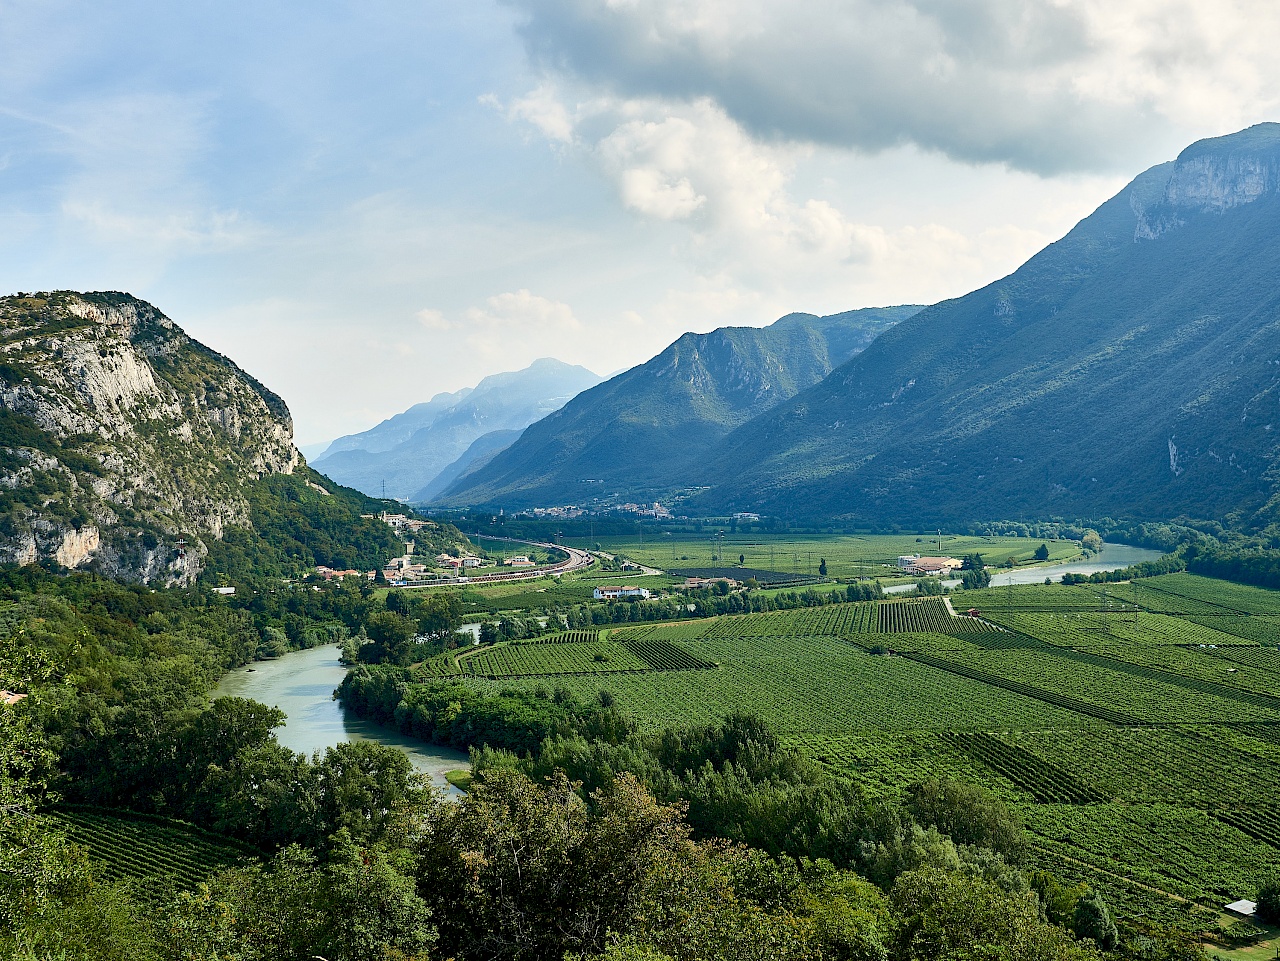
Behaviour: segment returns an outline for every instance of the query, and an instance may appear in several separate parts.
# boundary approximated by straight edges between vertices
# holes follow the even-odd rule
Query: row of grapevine
[[[1280,614],[1280,592],[1184,573],[1178,573],[1140,580],[1141,590],[1150,588],[1186,599],[1198,601],[1216,608],[1236,611],[1247,614]]]
[[[901,655],[907,658],[978,682],[1042,701],[1082,715],[1121,725],[1141,724],[1140,720],[1122,712],[1065,695],[1053,690],[1037,687],[961,664],[952,660],[921,652],[914,652]]]
[[[698,657],[665,640],[639,640],[626,642],[627,649],[644,661],[655,671],[676,671],[713,669],[719,665]]]
[[[1146,612],[1023,612],[984,612],[985,618],[1001,626],[1042,639],[1054,645],[1081,648],[1113,645],[1119,640],[1142,646],[1172,645],[1179,646],[1231,646],[1245,643],[1238,637],[1190,619]]]
[[[989,627],[976,618],[954,616],[941,599],[930,599],[887,602],[879,604],[878,633],[977,633],[989,631]]]
[[[1211,808],[1228,803],[1238,805],[1267,804],[1280,795],[1280,753],[1254,739],[1256,730],[1267,729],[1268,724],[1230,729],[1222,726],[1106,729],[1047,730],[1000,734],[996,736],[1056,765],[1079,780],[1095,786],[1104,793],[1128,803],[1149,803],[1174,800],[1187,807]]]
[[[608,642],[581,644],[508,644],[480,650],[460,661],[460,666],[466,673],[489,678],[506,677],[606,673],[624,671],[649,670],[650,666],[622,645]]]
[[[973,758],[1027,791],[1040,803],[1086,804],[1107,802],[1111,799],[1093,787],[1078,780],[1056,765],[1016,746],[1008,744],[987,733],[975,731],[971,732],[944,732],[941,736]]]
[[[875,631],[877,603],[873,602],[858,602],[748,615],[736,615],[714,618],[706,627],[702,636],[709,638],[759,637],[791,637],[814,636],[836,637]]]
[[[600,640],[600,630],[572,630],[557,634],[530,639],[524,643],[556,644],[567,643],[594,643]]]
[[[1223,699],[1266,709],[1280,710],[1280,697],[1269,694],[1246,690],[1210,679],[1190,676],[1150,666],[1132,663],[1119,657],[1084,651],[1057,648],[1052,651],[1052,656],[1128,674],[1135,677],[1150,680]]]
[[[91,859],[101,866],[103,876],[108,879],[153,877],[159,875],[172,876],[184,884],[193,885],[215,872],[240,861],[246,856],[244,849],[229,841],[225,842],[176,822],[161,823],[156,819],[142,819],[124,812],[117,814],[103,811],[57,810],[51,815],[57,827],[75,843],[86,849]]]
[[[1211,809],[1210,813],[1218,820],[1239,830],[1243,833],[1280,850],[1280,814],[1273,808],[1252,807],[1248,809],[1228,808]]]
[[[1233,637],[1231,643],[1239,645],[1241,641],[1273,646],[1280,644],[1280,616],[1270,615],[1215,614],[1211,615],[1194,615],[1189,620]]]

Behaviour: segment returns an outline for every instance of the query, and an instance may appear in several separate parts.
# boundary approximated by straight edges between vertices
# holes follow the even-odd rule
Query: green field
[[[1263,876],[1280,870],[1280,649],[1259,643],[1280,619],[1280,594],[1187,575],[1171,575],[1131,584],[997,588],[955,595],[956,609],[979,608],[980,618],[953,616],[939,598],[874,602],[610,629],[598,640],[540,647],[560,654],[513,653],[473,683],[538,684],[551,676],[585,698],[606,690],[647,729],[709,721],[745,708],[761,715],[791,743],[858,779],[869,795],[896,796],[922,777],[941,775],[982,783],[1017,807],[1032,833],[1036,863],[1103,889],[1122,912],[1158,923],[1200,928],[1217,925],[1222,903],[1251,895]],[[616,670],[566,670],[596,649],[606,651],[657,643],[709,665],[702,670],[626,669],[619,657]]]
[[[58,809],[49,815],[54,825],[76,844],[84,848],[100,876],[107,880],[168,877],[185,886],[193,886],[215,872],[254,856],[247,848],[180,822],[131,813],[78,809]]]
[[[1044,542],[1050,550],[1050,563],[1060,563],[1081,555],[1077,542],[1010,537],[979,537],[942,534],[940,546],[937,535],[817,535],[805,536],[738,534],[726,529],[724,539],[712,536],[717,532],[708,530],[704,536],[653,534],[598,539],[603,550],[620,553],[640,563],[663,569],[735,566],[743,556],[745,567],[817,575],[820,560],[826,558],[829,577],[879,576],[891,572],[899,555],[951,556],[960,558],[979,552],[988,566],[1001,566],[1011,559],[1018,564],[1031,564],[1034,551]]]

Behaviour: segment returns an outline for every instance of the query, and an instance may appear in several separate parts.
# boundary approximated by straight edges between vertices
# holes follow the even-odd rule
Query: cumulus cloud
[[[517,291],[500,294],[488,298],[484,307],[469,308],[466,312],[467,323],[498,331],[521,331],[536,330],[542,332],[579,330],[581,325],[568,305],[533,294],[526,288]]]
[[[648,0],[506,0],[523,14],[522,33],[533,58],[551,75],[574,78],[623,98],[711,99],[754,137],[877,151],[909,144],[965,162],[994,162],[1042,174],[1123,167],[1144,142],[1207,123],[1220,132],[1252,122],[1277,107],[1280,73],[1271,42],[1280,30],[1280,9],[1266,0],[1224,0],[1211,6],[1187,0],[913,0]]]
[[[753,283],[812,273],[836,271],[872,259],[881,243],[880,229],[856,223],[829,201],[818,198],[795,199],[791,190],[795,166],[811,152],[806,146],[758,142],[715,102],[704,98],[689,104],[659,100],[597,98],[589,102],[565,104],[559,115],[573,118],[571,130],[561,138],[612,182],[624,207],[647,219],[683,224],[690,232],[685,255],[708,276],[721,274],[752,278]]]
[[[424,330],[431,331],[442,331],[450,329],[452,325],[441,311],[430,308],[425,308],[415,313],[415,319]]]

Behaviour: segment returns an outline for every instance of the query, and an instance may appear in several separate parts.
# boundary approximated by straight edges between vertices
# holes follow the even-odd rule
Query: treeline
[[[678,596],[639,601],[619,600],[600,605],[550,606],[546,611],[561,618],[567,629],[579,629],[603,625],[711,617],[729,614],[764,613],[850,602],[881,599],[884,595],[877,581],[845,585],[843,590],[821,591],[812,588],[802,591],[782,591],[775,593],[756,591],[718,591],[713,588],[702,588],[695,591],[683,592]]]
[[[1187,547],[1184,555],[1186,569],[1193,573],[1271,589],[1280,589],[1280,550],[1275,547],[1251,546],[1234,547],[1219,545],[1194,544]]]
[[[1085,574],[1069,573],[1063,575],[1062,584],[1071,585],[1094,583],[1116,583],[1144,577],[1151,577],[1184,571],[1188,568],[1183,554],[1173,554],[1151,561],[1145,561],[1122,569]]]
[[[598,702],[582,703],[562,689],[479,691],[454,682],[410,683],[407,672],[375,668],[354,670],[340,692],[346,706],[410,734],[457,747],[471,745],[475,779],[471,797],[449,813],[474,829],[478,807],[488,818],[515,805],[522,828],[534,817],[532,850],[553,849],[555,865],[575,863],[542,820],[550,810],[580,807],[583,818],[613,817],[618,790],[645,810],[683,812],[662,831],[653,822],[641,821],[666,851],[694,851],[701,884],[679,873],[661,882],[667,899],[642,913],[656,923],[612,921],[614,945],[603,956],[620,959],[769,957],[915,959],[953,956],[1082,959],[1103,948],[1117,957],[1200,958],[1190,940],[1114,918],[1100,893],[1027,867],[1028,842],[1017,816],[1001,801],[979,787],[942,780],[920,782],[902,800],[867,799],[852,778],[835,776],[798,751],[788,748],[757,718],[739,714],[703,727],[641,734],[603,692]],[[454,897],[439,924],[442,945],[464,957],[557,957],[564,950],[593,951],[586,943],[561,939],[578,924],[562,897],[576,882],[543,875],[539,856],[535,889],[546,891],[549,915],[528,906],[507,917]],[[497,829],[474,849],[486,875],[507,885],[516,867]],[[512,916],[532,925],[529,938],[550,941],[542,955],[501,952]],[[709,893],[702,883],[722,869],[731,874],[711,887],[739,905],[735,917],[702,908]],[[612,878],[619,866],[611,862],[595,869]]]

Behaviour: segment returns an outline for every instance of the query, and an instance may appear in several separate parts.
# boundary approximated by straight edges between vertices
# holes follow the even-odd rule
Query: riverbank
[[[391,729],[346,714],[332,694],[347,672],[339,662],[339,648],[333,645],[326,645],[237,668],[223,677],[213,692],[213,696],[232,696],[252,699],[284,711],[288,721],[275,732],[279,742],[294,751],[308,755],[345,741],[370,740],[398,748],[408,756],[415,770],[429,777],[434,785],[448,795],[460,796],[462,792],[446,778],[447,771],[470,770],[470,760],[466,753],[414,739]]]

